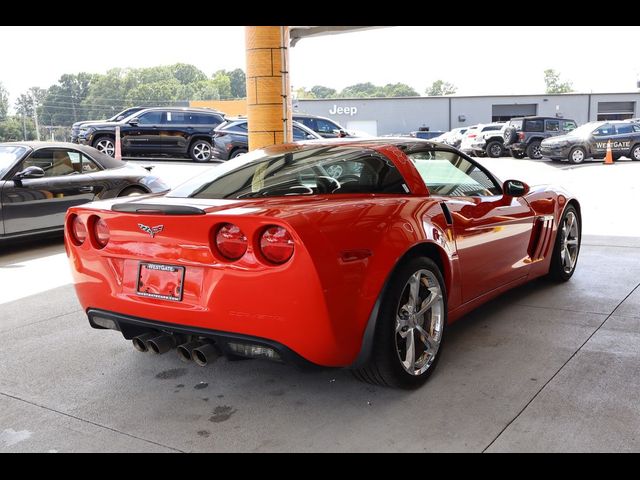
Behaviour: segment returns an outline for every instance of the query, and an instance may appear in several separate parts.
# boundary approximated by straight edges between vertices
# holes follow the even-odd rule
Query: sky
[[[630,92],[639,90],[636,85],[640,77],[640,55],[635,54],[640,34],[640,27],[485,27],[425,26],[421,27],[390,27],[324,37],[303,39],[291,50],[291,85],[295,88],[322,85],[338,89],[360,82],[379,84],[402,82],[410,85],[421,94],[434,80],[441,79],[457,85],[459,95],[510,94],[544,93],[543,71],[550,67],[561,73],[561,80],[570,80],[577,92]],[[80,72],[103,73],[114,67],[146,67],[180,62],[193,64],[209,75],[220,69],[245,68],[244,26],[206,27],[129,27],[87,26],[41,27],[1,27],[0,32],[0,81],[9,91],[12,104],[20,93],[32,86],[47,87],[56,82],[62,74]]]

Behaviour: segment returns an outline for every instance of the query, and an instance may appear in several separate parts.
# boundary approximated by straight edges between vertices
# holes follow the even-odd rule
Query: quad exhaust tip
[[[167,334],[161,334],[149,339],[145,342],[148,349],[150,353],[157,354],[163,354],[169,351],[175,347],[179,343],[178,339],[175,335]]]
[[[135,349],[142,353],[149,351],[149,348],[146,342],[153,337],[157,336],[157,333],[146,333],[133,338],[132,343]]]
[[[193,351],[197,348],[203,347],[206,343],[199,341],[191,341],[178,346],[177,349],[177,353],[180,359],[185,362],[189,362],[193,360]]]
[[[218,351],[214,345],[210,343],[206,343],[201,346],[193,349],[191,353],[192,358],[194,362],[198,365],[203,367],[212,362],[216,360],[220,355]]]

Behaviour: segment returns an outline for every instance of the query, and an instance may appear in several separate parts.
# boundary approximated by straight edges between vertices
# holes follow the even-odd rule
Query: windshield
[[[258,150],[242,156],[189,181],[171,192],[168,197],[219,199],[240,199],[303,195],[357,193],[374,193],[405,194],[409,192],[403,178],[391,161],[373,150],[363,148],[342,146],[306,148],[291,146],[285,151],[278,149],[276,154],[269,154],[269,150]]]
[[[583,125],[569,132],[568,131],[568,135],[574,136],[585,137],[589,136],[595,129],[604,124],[603,122],[591,122]]]
[[[26,147],[22,146],[0,146],[0,178],[4,176],[8,170],[10,170],[18,159],[19,159],[23,156],[27,149]]]

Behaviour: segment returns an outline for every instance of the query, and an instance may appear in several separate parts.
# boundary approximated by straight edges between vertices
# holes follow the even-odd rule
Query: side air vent
[[[533,226],[531,239],[529,244],[528,253],[532,261],[536,261],[545,258],[548,252],[551,241],[554,220],[552,215],[536,218]]]
[[[448,207],[445,202],[440,202],[440,205],[444,215],[446,221],[449,226],[453,225],[453,221],[451,213]]]

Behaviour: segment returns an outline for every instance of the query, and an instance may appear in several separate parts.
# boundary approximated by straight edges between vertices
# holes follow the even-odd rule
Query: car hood
[[[569,134],[565,135],[562,135],[551,137],[544,139],[541,143],[545,145],[552,145],[578,141],[581,137],[574,135]]]
[[[86,120],[88,121],[84,121],[76,122],[72,124],[72,128],[78,128],[84,126],[88,124],[99,123],[106,122],[103,120]]]

